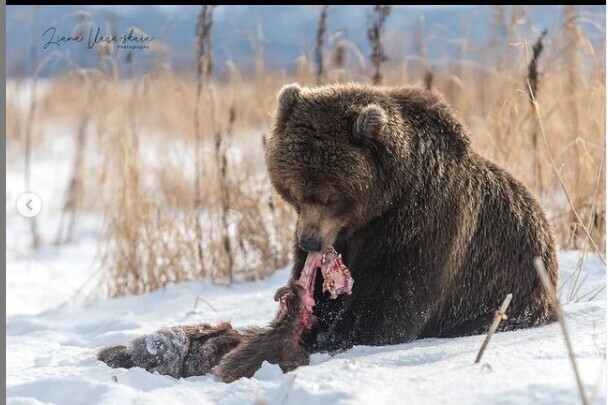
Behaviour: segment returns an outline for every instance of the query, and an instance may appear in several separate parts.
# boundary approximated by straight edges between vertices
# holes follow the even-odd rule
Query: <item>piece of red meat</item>
[[[299,277],[295,284],[302,290],[300,296],[300,306],[298,320],[294,329],[294,338],[298,341],[304,329],[311,329],[313,324],[314,292],[315,282],[319,269],[323,278],[323,292],[329,292],[331,299],[336,299],[339,295],[344,294],[350,295],[352,291],[352,287],[354,282],[348,269],[343,262],[341,255],[337,253],[333,247],[330,247],[323,252],[310,252],[307,257],[306,261]],[[275,298],[280,302],[282,312],[287,312],[286,301],[287,295],[291,293],[290,287],[285,287],[278,290]]]

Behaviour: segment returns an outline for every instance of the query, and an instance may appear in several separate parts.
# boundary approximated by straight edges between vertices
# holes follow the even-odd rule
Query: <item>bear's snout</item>
[[[307,252],[311,252],[314,251],[316,252],[321,250],[322,245],[321,241],[315,238],[307,236],[302,236],[299,240],[299,247],[303,250]]]

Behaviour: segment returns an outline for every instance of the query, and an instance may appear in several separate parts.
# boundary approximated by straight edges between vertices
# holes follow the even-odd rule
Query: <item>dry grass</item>
[[[273,191],[265,173],[263,156],[265,139],[270,133],[276,93],[283,84],[294,81],[313,86],[320,76],[307,56],[300,56],[295,74],[263,70],[262,48],[258,46],[255,76],[245,77],[231,61],[228,80],[208,82],[197,95],[197,79],[173,71],[169,65],[160,63],[144,76],[127,80],[117,75],[117,61],[110,51],[100,55],[100,69],[69,74],[53,81],[36,106],[36,134],[60,120],[77,130],[84,120],[94,130],[87,140],[95,154],[74,162],[76,183],[84,171],[99,173],[69,193],[71,207],[103,213],[105,221],[104,249],[109,295],[146,292],[176,281],[208,277],[221,281],[236,277],[251,279],[267,276],[273,269],[288,264],[295,215]],[[391,55],[388,64],[380,41],[370,65],[345,37],[333,42],[332,63],[323,64],[323,82],[382,80],[384,85],[422,84],[444,94],[471,130],[474,148],[515,174],[539,197],[550,218],[562,249],[603,247],[605,240],[605,56],[602,46],[594,47],[579,28],[570,8],[560,31],[547,34],[538,67],[535,97],[540,109],[531,108],[527,78],[533,44],[539,35],[522,39],[504,9],[496,8],[495,29],[506,27],[508,40],[505,44],[489,41],[487,54],[495,58],[482,64],[459,60],[434,65],[424,58]],[[24,139],[42,136],[27,133],[28,109],[7,96],[7,130],[9,146],[22,152]],[[547,147],[538,141],[538,117],[543,123]],[[555,175],[549,152],[560,177]],[[570,192],[571,207],[563,190]]]

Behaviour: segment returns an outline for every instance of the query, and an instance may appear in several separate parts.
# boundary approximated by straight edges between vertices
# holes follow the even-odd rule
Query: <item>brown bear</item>
[[[402,343],[425,337],[451,337],[485,333],[501,301],[509,293],[514,294],[507,321],[501,323],[501,331],[540,325],[554,320],[549,298],[534,270],[533,259],[541,256],[554,287],[559,279],[555,239],[542,209],[523,184],[495,164],[473,151],[467,130],[437,93],[413,87],[390,88],[351,84],[306,88],[294,84],[286,86],[279,93],[274,132],[268,143],[266,164],[274,188],[298,213],[292,275],[288,286],[278,294],[287,304],[267,329],[250,329],[240,333],[224,326],[209,349],[197,351],[210,358],[200,372],[211,371],[227,382],[253,374],[265,360],[289,370],[308,361],[308,353],[341,351],[356,345],[382,345]],[[301,290],[295,285],[308,254],[331,247],[339,251],[355,282],[351,295],[332,297],[317,286],[314,290],[314,323],[293,341],[288,337],[297,323]],[[105,348],[98,357],[113,366],[145,365],[142,344]],[[184,363],[192,347],[204,347],[206,338],[186,338],[189,343],[177,360],[171,369],[194,368]]]

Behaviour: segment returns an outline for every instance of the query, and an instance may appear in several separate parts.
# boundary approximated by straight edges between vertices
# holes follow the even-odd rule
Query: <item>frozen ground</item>
[[[40,155],[36,160],[33,189],[42,196],[44,206],[39,218],[39,226],[47,245],[35,255],[28,250],[28,222],[15,212],[15,201],[20,192],[20,170],[9,169],[7,175],[7,261],[6,265],[7,335],[7,402],[15,404],[146,403],[308,404],[313,403],[397,403],[512,404],[517,403],[570,404],[579,402],[574,378],[558,324],[495,335],[480,366],[472,364],[484,336],[449,339],[428,339],[400,345],[383,347],[357,347],[336,356],[313,355],[311,365],[283,375],[276,366],[266,364],[252,379],[243,379],[231,384],[218,383],[211,377],[196,377],[178,380],[137,369],[112,369],[94,359],[96,349],[103,345],[123,342],[166,325],[227,320],[238,327],[266,324],[278,308],[272,298],[275,289],[287,280],[287,270],[279,271],[265,281],[221,287],[205,282],[184,283],[143,296],[106,300],[95,296],[95,284],[100,276],[96,271],[96,239],[100,227],[95,218],[84,217],[79,226],[77,243],[61,248],[49,246],[57,226],[57,212],[65,185],[55,179],[67,177],[70,160],[61,157],[61,147],[51,159]],[[606,401],[606,294],[602,290],[592,301],[564,302],[568,325],[587,394],[597,405]],[[581,297],[605,283],[604,269],[598,257],[590,256],[583,267],[584,283],[577,295]],[[561,252],[562,280],[569,280],[581,252]],[[567,284],[563,298],[571,288]]]

